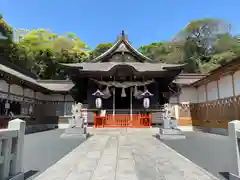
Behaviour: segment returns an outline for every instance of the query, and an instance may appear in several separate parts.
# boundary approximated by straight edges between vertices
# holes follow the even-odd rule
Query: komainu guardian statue
[[[71,128],[72,127],[81,127],[82,129],[83,125],[83,121],[82,106],[83,106],[82,103],[76,103],[78,104],[74,103],[76,104],[72,105],[72,118],[68,120],[70,120],[69,124]]]
[[[82,109],[83,109],[83,105],[80,103],[74,103],[76,104],[72,105],[72,111],[71,109],[72,115],[71,119],[70,117],[69,120],[69,127],[65,129],[65,132],[61,134],[60,138],[84,138],[84,139],[88,138],[89,134],[87,131],[87,128],[86,123],[84,126],[84,121]]]

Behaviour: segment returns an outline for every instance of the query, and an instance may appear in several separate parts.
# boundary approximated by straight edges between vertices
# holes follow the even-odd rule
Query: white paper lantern
[[[10,103],[6,102],[5,105],[5,109],[10,109]]]
[[[96,98],[95,103],[97,108],[101,108],[102,106],[102,99],[100,98]]]
[[[33,108],[31,104],[29,107],[29,113],[30,115],[33,111]]]
[[[150,99],[148,98],[144,98],[143,100],[143,104],[144,108],[149,108],[150,104]]]

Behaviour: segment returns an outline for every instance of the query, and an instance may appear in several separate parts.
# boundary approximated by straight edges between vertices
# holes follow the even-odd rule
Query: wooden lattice
[[[235,96],[237,97],[231,97],[202,103],[192,104],[191,104],[189,109],[192,120],[194,123],[194,120],[199,120],[199,125],[206,128],[226,128],[227,130],[228,122],[232,120],[239,119],[240,117],[240,111],[239,113],[240,107],[240,96]],[[185,116],[180,113],[180,117]]]

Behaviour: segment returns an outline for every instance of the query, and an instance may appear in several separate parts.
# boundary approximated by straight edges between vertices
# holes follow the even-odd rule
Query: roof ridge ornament
[[[128,40],[128,38],[126,34],[125,33],[124,29],[122,29],[120,37],[121,40]]]
[[[121,35],[124,36],[125,36],[125,33],[123,28],[122,31]]]

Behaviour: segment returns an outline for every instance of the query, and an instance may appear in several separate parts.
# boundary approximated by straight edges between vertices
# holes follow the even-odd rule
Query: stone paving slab
[[[38,176],[35,180],[216,180],[216,178],[192,162],[182,156],[152,136],[152,130],[145,129],[139,130],[133,130],[135,129],[126,131],[121,130],[115,133],[111,129],[111,133],[95,132],[94,135],[63,158],[54,165]]]

